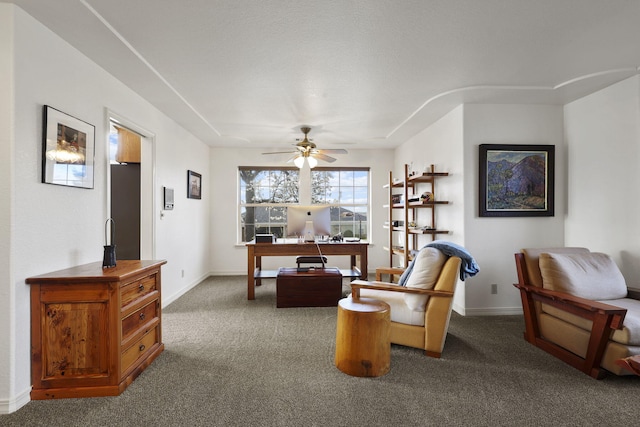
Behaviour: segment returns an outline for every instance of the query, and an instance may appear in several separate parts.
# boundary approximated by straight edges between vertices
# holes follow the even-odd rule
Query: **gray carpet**
[[[427,358],[419,349],[392,346],[390,373],[380,378],[358,378],[343,374],[333,364],[335,344],[336,307],[276,309],[275,304],[275,282],[269,281],[256,290],[256,301],[246,301],[246,277],[209,278],[163,311],[163,339],[167,350],[121,395],[116,397],[33,401],[13,414],[0,416],[1,426],[175,426],[179,425],[202,426],[503,426],[620,426],[636,424],[640,377],[609,377],[596,381],[528,344],[522,339],[523,323],[521,316],[465,317],[453,314],[442,359]]]

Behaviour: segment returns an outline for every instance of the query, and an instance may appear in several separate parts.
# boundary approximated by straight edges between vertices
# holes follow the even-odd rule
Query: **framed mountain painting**
[[[519,217],[554,216],[554,162],[555,146],[551,145],[481,144],[479,154],[479,217]]]

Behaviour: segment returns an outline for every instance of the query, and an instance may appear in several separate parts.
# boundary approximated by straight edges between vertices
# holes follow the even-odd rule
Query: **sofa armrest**
[[[566,293],[520,284],[514,284],[514,286],[529,295],[533,300],[550,305],[562,310],[593,321],[596,315],[601,314],[611,317],[610,327],[614,329],[622,329],[623,322],[627,311],[626,309],[600,302],[579,297]]]
[[[385,275],[389,275],[390,277],[390,281],[393,275],[402,275],[405,270],[404,268],[396,267],[379,267],[377,268],[376,269],[376,273],[375,280],[380,282],[381,280],[382,282],[382,276]]]
[[[602,378],[604,371],[600,366],[612,329],[621,329],[626,315],[626,309],[595,301],[574,296],[569,294],[522,284],[513,284],[520,290],[525,318],[525,339],[535,345],[586,373],[594,378]],[[589,341],[585,357],[579,356],[541,337],[534,302],[538,302],[550,305],[564,311],[592,321]]]
[[[354,280],[350,283],[352,291],[352,297],[356,299],[360,298],[360,289],[366,289],[379,290],[404,293],[409,294],[452,297],[453,296],[453,292],[434,290],[430,289],[410,288],[387,282]]]

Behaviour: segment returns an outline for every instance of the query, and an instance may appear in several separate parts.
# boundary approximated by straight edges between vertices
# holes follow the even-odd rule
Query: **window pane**
[[[354,185],[359,186],[363,186],[368,187],[369,182],[368,181],[369,172],[367,171],[354,171]]]
[[[354,183],[354,172],[352,171],[341,171],[340,174],[340,185],[341,187],[348,186],[352,186]]]
[[[286,223],[286,207],[279,204],[298,203],[299,169],[279,169],[265,168],[245,169],[239,169],[239,184],[238,188],[240,204],[240,234],[243,242],[254,240],[256,234],[266,233],[275,235],[279,237],[284,237],[284,231]],[[261,206],[247,206],[247,204],[252,205],[257,204]]]
[[[349,187],[341,187],[340,194],[340,203],[343,204],[353,204],[354,202],[354,192],[353,188]]]
[[[336,172],[333,172],[328,175],[328,184],[333,187],[338,187],[340,184],[339,174],[336,170]]]
[[[312,197],[313,203],[324,203],[333,205],[331,215],[333,235],[340,233],[346,238],[359,238],[366,239],[368,226],[367,217],[368,213],[369,189],[369,170],[356,170],[352,171],[343,169],[329,170],[325,169],[321,171],[312,171]]]
[[[239,188],[241,203],[296,203],[298,199],[299,171],[295,170],[261,170],[256,168],[255,170],[239,170],[240,184]]]
[[[368,187],[355,187],[354,190],[354,203],[359,204],[367,204],[368,202]]]
[[[329,179],[332,172],[324,171],[313,171],[313,169],[311,173],[312,183],[312,191],[311,198],[313,204],[325,204],[330,202],[327,199],[327,193],[330,189]]]
[[[338,204],[339,202],[340,194],[339,189],[337,186],[334,190],[333,187],[328,195],[326,200],[328,204]]]

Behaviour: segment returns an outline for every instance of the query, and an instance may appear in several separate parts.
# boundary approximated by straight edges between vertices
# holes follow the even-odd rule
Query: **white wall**
[[[396,150],[395,173],[400,174],[404,164],[413,161],[416,168],[422,168],[424,162],[436,164],[436,169],[450,172],[449,177],[438,180],[436,198],[450,200],[449,206],[437,208],[437,225],[448,228],[452,234],[438,237],[463,245],[474,257],[482,270],[478,275],[458,284],[453,309],[464,315],[516,314],[522,311],[519,294],[512,285],[516,280],[514,253],[525,247],[550,246],[562,246],[564,237],[565,185],[566,165],[564,151],[562,106],[465,104],[458,107]],[[555,216],[540,218],[479,218],[478,210],[479,145],[484,143],[505,144],[551,144],[556,146],[555,195]],[[498,284],[498,295],[490,294],[490,284]]]
[[[620,267],[629,286],[640,286],[640,201],[635,192],[640,186],[640,77],[635,76],[565,106],[565,131],[568,150],[568,208],[565,228],[566,244],[572,246],[585,246],[591,250],[610,254]]]
[[[15,368],[15,340],[11,337],[15,336],[15,294],[13,285],[14,277],[11,264],[12,256],[12,232],[11,223],[13,215],[14,196],[13,185],[14,181],[13,128],[13,61],[14,57],[12,40],[13,26],[13,6],[8,4],[0,3],[0,146],[4,152],[0,159],[0,198],[5,202],[0,204],[0,362],[0,414],[7,412],[2,406],[8,407],[8,403],[3,405],[2,399],[15,394],[15,382],[11,373]],[[13,408],[17,407],[14,402]]]
[[[31,384],[29,334],[24,332],[30,323],[29,288],[24,282],[27,277],[80,264],[102,260],[104,234],[103,228],[107,213],[107,172],[106,145],[108,129],[106,108],[155,133],[156,179],[155,192],[156,242],[156,258],[169,260],[163,271],[163,306],[199,282],[209,271],[209,198],[207,192],[200,201],[186,199],[187,168],[202,173],[205,180],[209,177],[209,148],[16,6],[0,3],[0,46],[3,52],[14,52],[15,102],[7,108],[6,98],[2,97],[0,122],[3,130],[15,129],[13,136],[0,133],[5,152],[13,153],[8,160],[2,155],[3,177],[9,173],[10,188],[0,183],[0,195],[7,195],[11,207],[0,210],[2,238],[10,234],[10,265],[1,274],[0,294],[9,297],[0,299],[0,413],[12,411],[27,401]],[[40,183],[42,123],[42,107],[45,103],[96,126],[95,188],[90,190],[44,184]],[[176,189],[176,209],[160,221],[161,188],[164,184]],[[0,62],[0,69],[6,70],[6,62]],[[6,90],[4,77],[0,87]],[[21,325],[19,332],[13,325]]]
[[[464,216],[465,204],[463,149],[463,121],[464,107],[460,105],[435,123],[396,149],[394,169],[394,177],[402,178],[404,171],[404,165],[413,163],[413,169],[419,172],[433,164],[437,172],[447,172],[450,176],[436,179],[434,195],[437,200],[446,200],[450,203],[446,205],[438,205],[436,209],[436,224],[438,229],[449,230],[451,234],[445,235],[437,235],[436,239],[447,240],[465,246]],[[475,279],[471,278],[464,282],[459,281],[454,298],[454,310],[460,313],[464,313],[464,294],[467,286],[472,286]],[[418,209],[417,214],[417,224],[421,225],[429,223],[431,213],[430,209]],[[430,235],[419,236],[418,249],[432,240]],[[429,185],[424,185],[416,191],[427,191]]]
[[[246,274],[247,262],[245,245],[237,245],[238,214],[237,210],[238,196],[238,166],[273,166],[284,165],[287,157],[267,156],[261,155],[261,150],[249,149],[215,148],[211,150],[212,179],[211,190],[212,208],[211,225],[213,244],[211,255],[211,273],[216,275],[235,274]],[[385,193],[382,188],[393,165],[393,150],[353,150],[349,149],[349,154],[335,156],[338,160],[330,165],[338,167],[355,167],[366,166],[370,167],[371,188],[371,214],[370,223],[374,225],[371,231],[370,245],[368,259],[369,270],[373,271],[376,266],[386,265],[386,255],[383,250],[385,231],[382,227],[376,227],[375,224],[382,224],[386,215],[383,206],[385,202]],[[267,257],[263,259],[263,269],[274,269],[283,265],[293,265],[294,260],[290,258]],[[344,268],[348,267],[348,257],[329,257],[329,263]]]
[[[529,105],[502,105],[466,104],[464,110],[464,119],[465,223],[465,245],[474,256],[482,271],[466,289],[465,314],[514,314],[522,311],[519,293],[513,285],[517,280],[514,258],[514,253],[525,247],[564,246],[564,214],[566,207],[566,160],[563,137],[563,115],[561,106]],[[555,144],[555,217],[522,217],[496,218],[478,217],[479,145],[484,143],[501,144]],[[498,284],[498,295],[490,294],[490,284]]]

